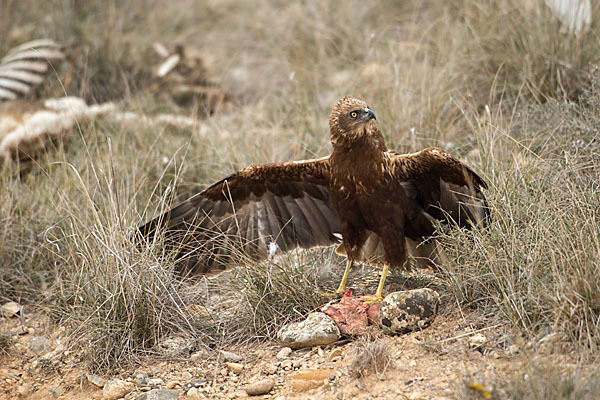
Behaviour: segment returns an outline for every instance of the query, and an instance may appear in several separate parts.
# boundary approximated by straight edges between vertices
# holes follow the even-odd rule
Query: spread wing
[[[490,221],[489,209],[482,190],[487,188],[485,181],[466,165],[445,151],[435,148],[428,148],[416,153],[400,154],[394,151],[386,152],[386,168],[394,181],[399,182],[404,196],[404,212],[405,222],[404,231],[407,253],[421,264],[431,265],[431,261],[443,262],[444,258],[443,249],[436,240],[429,237],[435,232],[435,220],[452,223],[464,228],[474,226],[486,226]],[[375,233],[369,231],[359,257],[361,261],[383,262],[383,245],[379,236]],[[345,249],[341,246],[335,251],[339,254],[345,255]]]
[[[485,181],[470,168],[447,152],[436,148],[428,148],[418,152],[404,155],[393,152],[387,152],[390,166],[395,178],[401,181],[406,195],[413,200],[412,205],[414,209],[408,210],[408,214],[419,220],[419,214],[426,213],[426,220],[430,217],[444,221],[450,220],[461,227],[469,227],[473,225],[484,226],[490,221],[489,209],[482,189],[488,189]]]
[[[305,248],[330,245],[339,242],[339,224],[331,200],[329,188],[329,158],[322,159],[249,166],[219,181],[138,229],[146,240],[153,240],[157,231],[163,231],[167,246],[176,252],[185,273],[215,275],[236,263],[248,258],[255,260],[263,259],[278,249],[285,251],[299,246]]]

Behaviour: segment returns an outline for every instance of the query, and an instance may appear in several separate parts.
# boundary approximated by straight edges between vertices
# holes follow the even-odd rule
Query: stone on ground
[[[222,356],[225,361],[238,362],[242,361],[243,359],[243,357],[235,353],[226,351],[220,351],[220,355]]]
[[[50,339],[44,336],[37,336],[33,338],[32,337],[29,347],[31,351],[39,355],[43,354],[49,351],[52,347],[52,343]]]
[[[391,334],[396,334],[405,333],[425,328],[432,322],[436,314],[440,300],[438,293],[431,289],[426,288],[396,292],[387,295],[383,301],[378,316],[378,323],[384,333]]]
[[[21,309],[21,305],[19,303],[13,302],[8,302],[0,306],[0,316],[7,318],[10,318],[16,316],[20,313]]]
[[[317,388],[322,386],[324,382],[329,380],[330,376],[336,372],[332,369],[318,369],[314,370],[311,370],[299,372],[291,377],[292,389],[297,392],[302,392]]]
[[[340,332],[334,321],[328,316],[321,312],[313,312],[307,316],[306,320],[299,322],[291,323],[281,328],[277,335],[278,340],[284,345],[293,349],[297,349],[307,347],[330,344],[336,341],[340,338]]]
[[[276,358],[280,360],[285,360],[292,353],[292,349],[289,347],[284,347],[277,353]]]
[[[106,379],[94,374],[89,374],[89,372],[86,376],[89,382],[98,387],[102,388],[105,384],[106,383]]]
[[[275,382],[271,379],[265,379],[258,381],[248,385],[245,388],[246,393],[251,396],[255,396],[262,395],[269,393],[273,389]]]
[[[110,379],[104,386],[103,391],[103,395],[105,400],[115,400],[123,397],[133,391],[135,387],[134,383],[121,380],[122,379]]]

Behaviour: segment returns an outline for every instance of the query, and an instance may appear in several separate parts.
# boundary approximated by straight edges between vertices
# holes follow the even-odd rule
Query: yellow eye
[[[350,114],[351,119],[352,118],[356,118],[358,115],[356,111],[352,111]]]

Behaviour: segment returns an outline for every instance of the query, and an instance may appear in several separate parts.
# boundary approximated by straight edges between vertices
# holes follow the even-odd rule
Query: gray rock
[[[248,395],[253,396],[261,395],[269,393],[273,389],[275,382],[271,379],[264,379],[253,383],[246,386],[245,390]]]
[[[383,301],[377,317],[379,325],[384,333],[391,334],[405,333],[427,327],[433,320],[436,314],[440,300],[438,293],[431,289],[426,288],[396,292],[387,295]]]
[[[269,375],[272,375],[276,373],[278,369],[276,365],[271,363],[267,363],[263,368],[265,373]]]
[[[149,381],[148,375],[142,372],[139,372],[139,371],[134,374],[135,383],[139,386],[147,386]]]
[[[17,389],[17,394],[19,398],[29,398],[36,390],[36,388],[32,386],[19,386]],[[0,379],[0,384],[4,381]]]
[[[148,380],[148,385],[152,387],[157,387],[164,386],[165,384],[164,380],[160,378],[153,378]]]
[[[238,362],[242,361],[243,359],[243,357],[235,353],[230,352],[226,351],[220,351],[220,355],[222,356],[225,361]]]
[[[469,346],[472,349],[479,349],[483,347],[487,343],[487,339],[484,335],[480,334],[476,334],[471,336],[470,336],[468,340]]]
[[[50,339],[44,336],[37,336],[33,338],[32,337],[29,347],[31,351],[39,355],[43,354],[49,351],[52,347],[52,343]]]
[[[281,328],[277,335],[278,340],[284,345],[294,349],[330,344],[336,341],[340,338],[340,332],[334,321],[328,316],[321,312],[312,312],[304,321],[289,324]]]
[[[189,382],[183,385],[183,390],[186,391],[192,388],[197,388],[204,387],[207,383],[207,381],[205,380],[195,380],[197,381]]]
[[[105,385],[106,381],[105,379],[97,375],[87,373],[86,376],[89,382],[96,386],[101,388]]]
[[[124,397],[134,389],[135,387],[134,383],[121,380],[122,379],[111,379],[104,385],[103,390],[103,396],[105,400],[115,400]]]
[[[136,397],[136,400],[177,400],[179,396],[179,391],[175,390],[157,389],[153,389],[148,392],[142,394]]]

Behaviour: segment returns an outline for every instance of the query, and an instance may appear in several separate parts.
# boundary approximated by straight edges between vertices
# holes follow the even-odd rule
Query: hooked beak
[[[362,116],[362,120],[365,120],[376,119],[375,113],[370,109],[369,108],[365,108],[365,113],[363,117]]]

